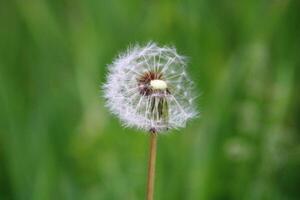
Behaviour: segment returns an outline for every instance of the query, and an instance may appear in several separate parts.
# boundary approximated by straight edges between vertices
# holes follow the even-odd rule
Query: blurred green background
[[[168,44],[175,45],[180,53],[189,57],[189,72],[198,89],[198,107],[201,112],[201,117],[189,123],[187,128],[159,137],[155,199],[168,200],[300,200],[300,93],[300,0],[245,0],[241,1],[191,0],[182,1],[168,0],[105,0],[0,0],[0,200],[80,200],[139,200],[145,197],[148,145],[147,135],[131,129],[124,129],[105,107],[99,86],[105,81],[106,67],[117,55],[131,44],[139,43],[144,44],[151,40],[163,45]]]

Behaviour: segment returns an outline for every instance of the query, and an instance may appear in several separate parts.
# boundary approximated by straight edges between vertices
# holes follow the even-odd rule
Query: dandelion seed
[[[154,43],[150,43],[144,47],[136,46],[130,49],[124,54],[120,56],[109,67],[109,73],[107,78],[107,82],[104,86],[104,91],[107,102],[107,107],[117,116],[118,116],[125,126],[138,128],[147,131],[154,131],[158,133],[164,132],[171,129],[177,129],[185,126],[187,121],[197,115],[196,111],[191,100],[195,98],[192,93],[192,81],[186,76],[186,65],[184,57],[178,55],[174,48],[164,47],[159,47]]]

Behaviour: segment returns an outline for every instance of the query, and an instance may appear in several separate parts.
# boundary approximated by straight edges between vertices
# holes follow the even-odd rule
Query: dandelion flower
[[[107,106],[123,123],[125,126],[138,128],[147,131],[159,133],[172,129],[177,129],[185,126],[188,120],[194,118],[197,114],[193,104],[195,97],[192,92],[193,84],[187,75],[185,58],[177,54],[176,49],[164,46],[160,47],[154,43],[150,43],[143,47],[136,45],[125,53],[119,56],[109,67],[107,82],[104,86],[104,90]]]
[[[147,200],[153,200],[157,138],[157,133],[161,133],[171,129],[177,129],[185,126],[187,121],[195,117],[197,113],[193,105],[195,97],[192,93],[193,83],[188,77],[186,71],[186,63],[184,57],[177,54],[175,48],[163,47],[159,47],[154,43],[150,43],[144,47],[135,46],[117,58],[109,68],[109,73],[107,78],[107,82],[104,86],[104,90],[107,106],[123,123],[125,126],[134,127],[151,132],[147,188]]]

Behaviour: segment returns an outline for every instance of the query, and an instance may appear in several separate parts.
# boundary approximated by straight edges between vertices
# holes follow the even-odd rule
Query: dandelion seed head
[[[137,45],[130,49],[125,53],[121,55],[110,65],[106,83],[103,87],[106,100],[106,104],[110,111],[118,117],[122,121],[124,126],[133,127],[147,131],[164,132],[171,129],[176,129],[185,127],[187,121],[195,117],[197,113],[193,104],[194,96],[192,92],[193,88],[193,84],[186,73],[186,65],[185,58],[177,54],[176,49],[164,46],[160,47],[154,43],[150,43],[143,47]]]

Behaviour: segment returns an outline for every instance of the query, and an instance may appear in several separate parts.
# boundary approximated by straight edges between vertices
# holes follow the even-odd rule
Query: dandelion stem
[[[149,160],[148,167],[148,172],[147,189],[147,200],[153,200],[154,189],[155,173],[156,152],[157,146],[157,135],[156,131],[151,131],[150,142]]]

